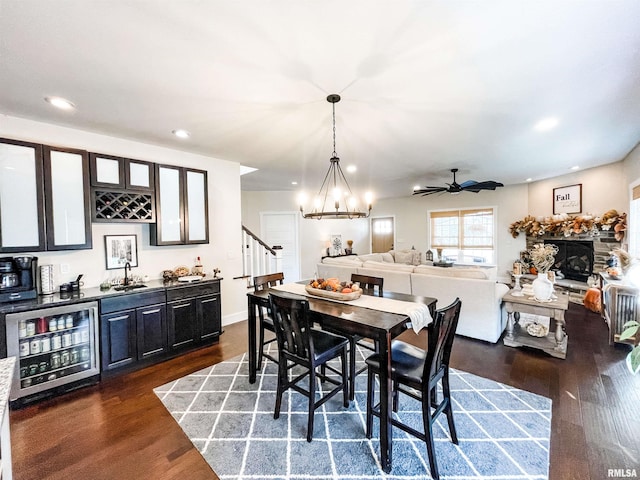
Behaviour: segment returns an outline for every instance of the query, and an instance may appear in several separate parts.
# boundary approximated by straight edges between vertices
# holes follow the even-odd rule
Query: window
[[[442,249],[442,254],[445,260],[460,263],[494,263],[495,253],[494,241],[495,223],[494,208],[482,208],[480,209],[437,211],[429,212],[430,222],[430,248],[437,249]]]

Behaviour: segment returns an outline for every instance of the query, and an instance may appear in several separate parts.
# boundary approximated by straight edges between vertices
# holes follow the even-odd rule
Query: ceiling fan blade
[[[470,180],[466,181],[461,184],[460,183],[460,187],[464,189],[465,188],[478,184],[478,182],[474,180]]]
[[[427,187],[419,189],[413,191],[413,195],[423,195],[423,196],[435,193],[443,192],[447,191],[447,187],[435,187],[427,186]]]
[[[498,187],[502,187],[503,185],[502,183],[493,181],[486,181],[482,182],[476,182],[471,185],[467,186],[462,186],[463,191],[469,191],[477,193],[481,190],[494,190]]]

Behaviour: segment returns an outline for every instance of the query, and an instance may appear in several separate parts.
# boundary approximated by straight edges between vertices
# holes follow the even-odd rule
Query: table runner
[[[410,302],[368,295],[363,295],[358,299],[347,301],[336,300],[312,295],[307,292],[304,284],[294,283],[274,286],[273,289],[334,302],[347,304],[364,308],[408,316],[415,334],[419,332],[422,328],[427,326],[432,320],[428,306],[422,303]]]

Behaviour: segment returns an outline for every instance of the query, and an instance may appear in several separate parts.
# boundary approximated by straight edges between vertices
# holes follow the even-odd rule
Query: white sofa
[[[438,300],[437,307],[441,308],[450,304],[458,296],[462,301],[462,308],[456,333],[469,337],[494,343],[498,341],[506,326],[506,314],[502,306],[502,298],[509,289],[506,285],[496,282],[497,268],[459,267],[444,268],[421,264],[418,256],[412,258],[396,252],[324,259],[317,266],[317,277],[328,278],[334,277],[348,281],[354,273],[384,278],[384,290],[433,297]],[[395,262],[396,257],[410,263]],[[420,254],[415,250],[415,256]]]

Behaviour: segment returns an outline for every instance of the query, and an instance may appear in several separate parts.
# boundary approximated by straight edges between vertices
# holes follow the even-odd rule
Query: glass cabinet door
[[[175,167],[164,165],[157,165],[156,168],[156,224],[151,224],[151,241],[156,245],[161,245],[180,244],[184,243],[183,212],[183,182],[180,167]]]
[[[45,249],[42,161],[42,149],[41,145],[5,139],[0,139],[0,252],[40,251]]]
[[[71,149],[61,149],[44,146],[45,193],[47,208],[47,250],[89,249],[92,245],[90,215],[88,158],[86,151]]]
[[[89,155],[91,167],[91,184],[95,186],[117,188],[124,188],[125,184],[124,163],[122,158],[99,154],[91,153]]]
[[[208,213],[207,190],[207,172],[198,170],[185,169],[185,182],[186,194],[185,215],[186,243],[208,243]]]

